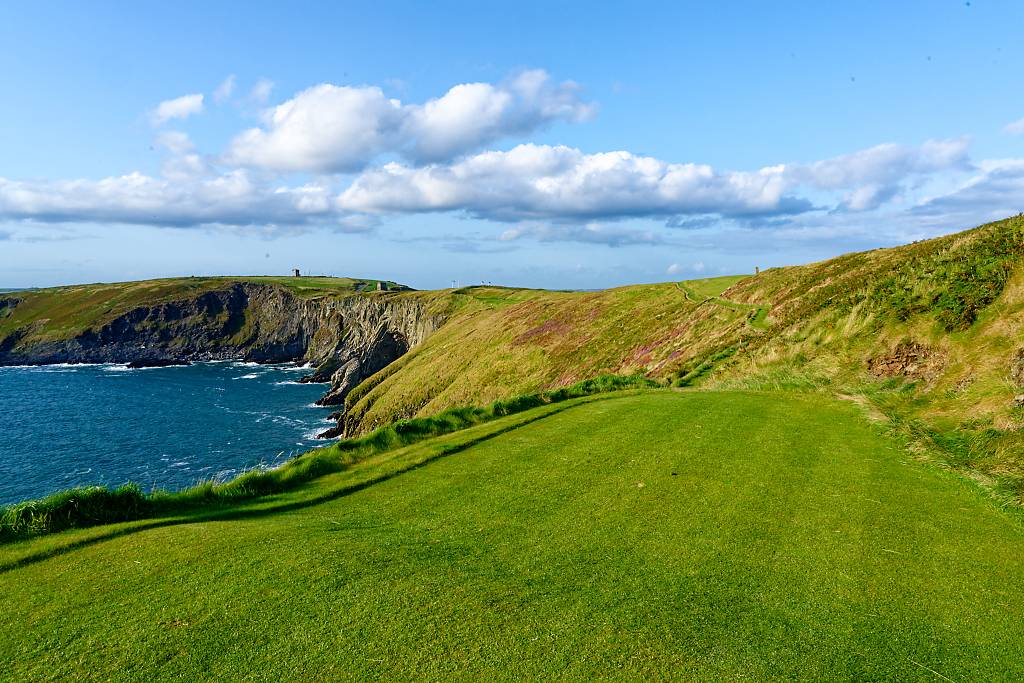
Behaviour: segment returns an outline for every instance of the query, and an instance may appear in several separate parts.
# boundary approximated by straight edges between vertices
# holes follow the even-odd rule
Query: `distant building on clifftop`
[[[293,276],[296,277],[301,277],[300,269],[296,268],[294,269],[293,270]]]

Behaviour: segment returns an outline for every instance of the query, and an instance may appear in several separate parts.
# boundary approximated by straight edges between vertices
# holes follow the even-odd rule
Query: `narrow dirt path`
[[[770,308],[762,305],[739,303],[720,296],[716,297],[702,296],[698,294],[681,282],[677,282],[676,286],[683,292],[685,297],[692,302],[699,304],[707,302],[711,302],[729,309],[746,314],[746,324],[755,331],[766,331],[769,327],[766,319]]]

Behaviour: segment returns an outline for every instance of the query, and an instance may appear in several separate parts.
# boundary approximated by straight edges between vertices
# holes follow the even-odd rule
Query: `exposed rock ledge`
[[[147,360],[142,359],[131,361],[126,365],[130,369],[159,368],[177,366],[186,366],[191,364],[189,361],[164,359],[153,359]]]
[[[30,327],[19,329],[0,341],[0,365],[70,363],[131,363],[140,366],[210,360],[235,359],[258,362],[308,362],[314,369],[303,381],[330,383],[330,388],[317,403],[342,406],[348,393],[362,381],[418,345],[444,323],[443,316],[429,315],[421,303],[408,297],[382,294],[301,298],[283,287],[239,282],[221,290],[206,293],[191,299],[136,308],[100,327],[63,340],[35,340]],[[344,415],[338,415],[339,428],[328,431],[338,437],[344,430]]]

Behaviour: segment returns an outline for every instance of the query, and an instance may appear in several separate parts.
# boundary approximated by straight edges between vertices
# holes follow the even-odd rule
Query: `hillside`
[[[954,235],[896,248],[853,254],[811,265],[772,269],[753,276],[634,286],[595,292],[564,292],[488,287],[422,292],[354,292],[350,279],[308,283],[290,278],[181,280],[40,290],[0,300],[0,363],[69,360],[127,360],[139,354],[192,358],[241,357],[253,360],[303,360],[316,366],[309,378],[332,383],[323,401],[343,408],[337,433],[357,435],[397,420],[568,384],[605,373],[641,373],[677,386],[783,388],[856,396],[874,403],[897,425],[950,465],[979,478],[1002,494],[1024,501],[1024,399],[1014,400],[1024,389],[1024,218],[1019,216]],[[202,305],[211,295],[222,304]]]
[[[504,393],[506,384],[564,383],[602,372],[641,371],[652,376],[687,383],[747,375],[752,369],[785,361],[801,366],[823,356],[866,380],[895,372],[907,377],[924,377],[942,355],[976,346],[983,338],[988,356],[983,368],[971,362],[972,371],[1009,376],[1015,352],[1024,342],[1017,332],[1024,272],[1024,219],[1018,217],[963,233],[903,247],[849,255],[817,264],[768,270],[755,277],[722,280],[727,287],[699,291],[707,281],[630,287],[587,294],[531,294],[475,289],[472,294],[490,304],[490,310],[474,310],[454,320],[398,364],[372,380],[376,388],[362,387],[350,399],[355,413],[373,414],[379,404],[385,404],[376,423],[411,410],[428,412],[465,400],[467,393],[488,398]],[[913,368],[882,362],[901,344],[917,350],[921,362]],[[1014,393],[1004,380],[987,409],[1005,419]]]
[[[564,386],[586,378],[608,373],[623,374],[641,373],[656,377],[667,377],[688,362],[720,346],[732,343],[755,331],[747,322],[748,311],[707,304],[689,297],[685,288],[676,283],[632,286],[589,293],[565,293],[480,287],[456,291],[453,295],[471,299],[449,321],[421,345],[352,392],[345,403],[349,433],[365,431],[398,418],[430,414],[451,406],[484,402],[542,388]]]
[[[0,580],[6,598],[0,620],[0,650],[8,654],[6,675],[16,680],[238,680],[509,678],[749,679],[1008,680],[1022,677],[1024,532],[1019,516],[1000,510],[962,480],[907,459],[904,448],[870,424],[854,403],[788,393],[659,391],[551,405],[379,456],[295,492],[238,509],[76,531],[0,546]]]
[[[1015,217],[962,233],[901,247],[847,255],[817,264],[767,270],[758,276],[631,287],[588,294],[522,295],[516,292],[473,291],[490,302],[490,310],[473,310],[455,318],[422,345],[353,391],[347,400],[348,422],[361,430],[401,417],[425,414],[453,405],[491,399],[541,386],[559,386],[593,374],[638,372],[679,385],[796,389],[857,396],[870,401],[946,463],[983,480],[994,489],[1017,500],[1024,500],[1024,400],[1015,399],[1024,389],[1024,217]]]
[[[871,401],[904,431],[943,452],[944,461],[1019,500],[1024,500],[1024,317],[1024,217],[1020,216],[962,233],[897,248],[849,255],[821,263],[764,272],[759,278],[744,280],[725,292],[732,300],[769,305],[771,332],[748,341],[745,349],[711,375],[707,387],[752,387],[807,386],[835,393],[857,394]]]

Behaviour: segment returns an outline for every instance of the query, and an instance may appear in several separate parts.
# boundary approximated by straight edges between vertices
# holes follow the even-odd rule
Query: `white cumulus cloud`
[[[1002,159],[978,163],[980,172],[955,190],[926,200],[912,210],[915,214],[928,217],[952,225],[997,219],[1024,211],[1024,159]]]
[[[595,108],[578,100],[578,86],[571,82],[553,85],[547,73],[538,69],[522,73],[500,87],[485,83],[462,84],[452,88],[443,96],[419,106],[406,107],[402,133],[411,147],[410,158],[420,162],[438,161],[448,159],[502,137],[528,133],[554,120],[579,121],[591,118]]]
[[[31,181],[0,178],[0,219],[53,223],[116,223],[167,226],[325,226],[351,231],[372,229],[389,215],[449,212],[508,224],[496,242],[512,249],[519,240],[628,246],[676,244],[664,229],[636,229],[618,221],[635,218],[658,219],[671,228],[704,231],[730,226],[797,235],[826,235],[836,224],[866,229],[854,212],[881,208],[913,189],[917,198],[926,190],[933,193],[900,215],[916,226],[931,223],[970,225],[980,218],[1019,212],[1024,191],[1024,160],[969,161],[967,138],[928,141],[918,146],[887,144],[811,163],[784,163],[753,170],[725,170],[698,163],[677,163],[624,151],[590,153],[568,146],[521,144],[504,151],[467,152],[513,130],[525,132],[551,120],[576,120],[591,115],[571,83],[554,84],[545,72],[527,72],[501,85],[464,84],[423,105],[405,105],[373,87],[315,86],[267,112],[264,126],[241,133],[224,156],[202,155],[185,132],[161,128],[153,141],[163,157],[160,177],[138,172],[98,179]],[[284,171],[334,171],[363,169],[352,178],[322,175],[314,182],[290,185],[265,169]],[[162,103],[164,122],[202,108],[202,94]],[[366,168],[381,153],[405,158]],[[678,266],[681,272],[701,272],[701,263]],[[965,183],[957,173],[973,174]]]
[[[166,100],[158,104],[150,114],[154,125],[161,125],[173,119],[184,119],[192,115],[199,113],[203,110],[204,96],[198,93],[181,96],[174,99]]]
[[[811,208],[808,202],[786,195],[788,187],[784,167],[771,167],[751,172],[718,172],[706,165],[671,163],[622,151],[591,154],[570,147],[524,144],[505,152],[489,151],[450,164],[415,167],[392,163],[364,172],[338,197],[339,206],[345,210],[375,213],[401,213],[459,211],[494,220],[552,219],[581,221],[636,216],[670,216],[680,214],[750,215],[797,212]]]
[[[910,179],[952,169],[968,170],[970,166],[967,152],[970,142],[968,137],[945,140],[930,140],[918,146],[903,145],[888,143],[809,164],[789,165],[787,174],[792,183],[807,185],[824,190],[846,190],[842,207],[852,211],[863,211],[877,208],[902,193],[904,183]]]
[[[417,164],[448,160],[503,137],[524,134],[557,120],[578,121],[591,117],[595,108],[579,99],[579,88],[573,82],[553,83],[545,71],[527,71],[502,84],[474,83],[456,85],[441,97],[419,104],[406,104],[386,96],[379,87],[323,84],[308,89],[265,113],[263,126],[246,130],[230,143],[224,158],[232,164],[277,170],[325,173],[358,171],[382,154],[398,154]]]
[[[310,171],[323,172],[353,170],[361,167],[390,144],[390,139],[401,120],[399,102],[387,99],[377,87],[353,88],[324,84],[305,90],[292,99],[270,110],[266,115],[266,127],[246,130],[232,141],[225,156],[230,163],[286,171]]]
[[[195,178],[213,173],[213,169],[204,157],[197,152],[193,143],[186,133],[178,131],[164,131],[155,136],[154,144],[168,153],[162,165],[162,175],[169,180],[183,182]]]
[[[332,209],[331,193],[327,187],[312,184],[296,187],[277,187],[261,183],[244,170],[236,170],[224,174],[186,175],[158,178],[136,173],[95,180],[76,180],[32,182],[0,179],[0,218],[57,223],[117,223],[171,227],[188,227],[208,225],[237,226],[297,226],[313,224],[332,226],[342,229],[365,229]]]
[[[1004,132],[1013,135],[1024,135],[1024,117],[1018,120],[1007,124],[1004,128]]]

